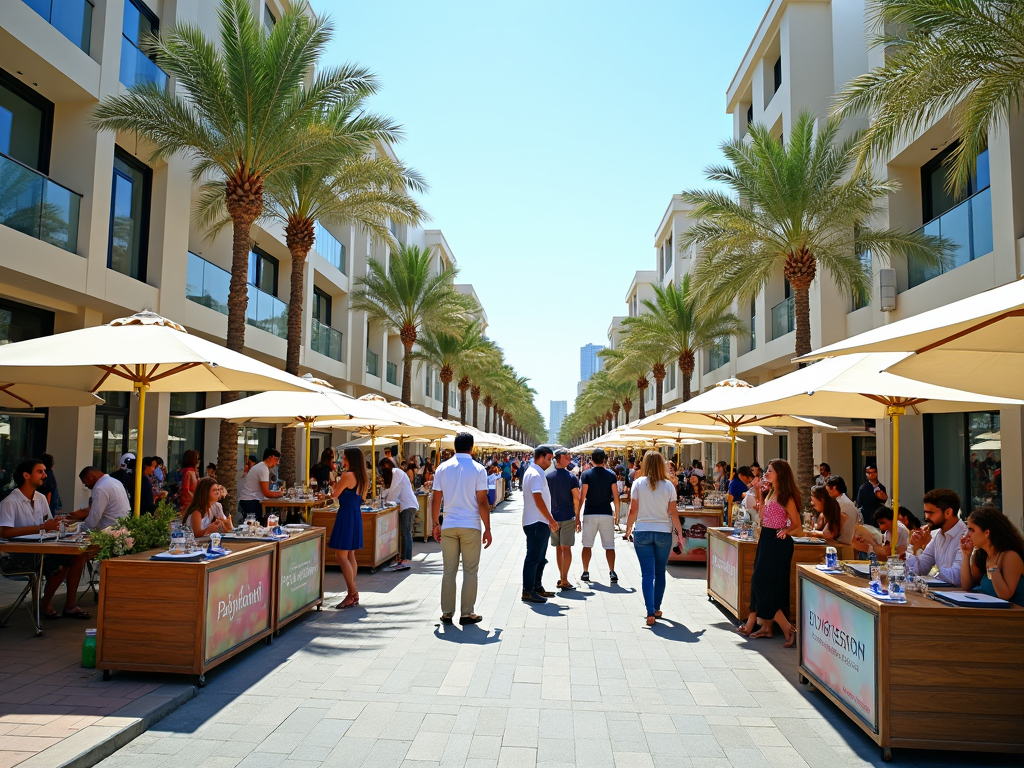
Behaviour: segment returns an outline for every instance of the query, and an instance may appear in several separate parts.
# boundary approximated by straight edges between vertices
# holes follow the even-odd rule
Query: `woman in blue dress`
[[[342,473],[332,488],[331,496],[338,499],[339,507],[328,546],[336,551],[336,557],[347,586],[347,597],[335,607],[342,610],[359,604],[359,598],[356,583],[357,566],[355,553],[363,547],[363,530],[361,508],[368,481],[364,454],[357,448],[346,448],[342,458]]]
[[[974,510],[967,519],[968,531],[961,539],[962,558],[961,585],[964,590],[977,589],[986,594],[1024,606],[1024,539],[1002,511],[992,506],[984,506]]]

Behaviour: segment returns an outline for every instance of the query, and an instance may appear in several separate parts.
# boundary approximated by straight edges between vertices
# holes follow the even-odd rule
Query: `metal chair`
[[[0,556],[0,576],[13,581],[25,581],[26,585],[12,606],[0,620],[0,628],[8,627],[9,619],[24,601],[27,595],[31,592],[33,599],[31,605],[35,604],[38,586],[38,572],[34,570],[28,571],[9,567],[9,558],[5,556]],[[35,619],[33,614],[33,623]]]

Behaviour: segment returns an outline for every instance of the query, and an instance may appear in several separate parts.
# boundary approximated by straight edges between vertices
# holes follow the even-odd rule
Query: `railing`
[[[773,307],[771,311],[772,319],[772,338],[777,339],[795,330],[795,308],[794,297],[791,296]]]
[[[757,319],[756,315],[750,317],[749,326],[749,349],[752,350],[756,349],[757,345],[757,335],[756,331]]]
[[[346,253],[345,246],[317,221],[315,225],[315,247],[318,253],[342,273],[347,275]]]
[[[398,368],[396,364],[390,361],[387,361],[386,366],[386,381],[394,385],[398,386]]]
[[[709,372],[717,369],[727,364],[730,360],[730,341],[728,337],[720,340],[709,350]]]
[[[312,350],[337,361],[343,362],[343,336],[342,332],[322,323],[318,319],[312,318],[311,344]]]
[[[189,251],[186,278],[186,298],[223,314],[228,315],[227,301],[230,290],[230,273]],[[246,316],[247,324],[273,334],[281,338],[287,338],[287,304],[276,297],[262,291],[247,283],[248,302]]]
[[[373,376],[379,376],[379,355],[375,352],[373,350],[367,349],[366,364],[366,373]]]
[[[929,235],[941,236],[952,244],[951,264],[945,269],[932,269],[910,264],[908,271],[908,287],[913,288],[947,271],[963,265],[992,251],[993,243],[991,187],[987,187],[917,230]]]
[[[129,88],[146,83],[151,83],[166,90],[168,77],[164,71],[138,48],[134,42],[122,35],[121,55],[119,75],[120,82]]]
[[[60,185],[39,172],[0,153],[0,224],[73,253],[77,251],[79,219],[82,196]]]
[[[41,16],[59,32],[84,52],[89,55],[92,28],[93,4],[90,0],[23,0],[26,4]]]

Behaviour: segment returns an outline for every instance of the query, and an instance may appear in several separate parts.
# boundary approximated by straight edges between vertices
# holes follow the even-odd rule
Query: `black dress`
[[[778,538],[776,533],[781,529],[762,526],[757,546],[751,581],[751,592],[750,611],[763,620],[773,619],[779,609],[788,617],[790,606],[791,565],[794,550],[794,543],[792,537]]]

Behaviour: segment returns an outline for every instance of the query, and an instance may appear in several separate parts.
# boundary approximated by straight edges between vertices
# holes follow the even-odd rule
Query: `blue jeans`
[[[418,511],[418,508],[407,508],[399,512],[399,556],[401,560],[411,560],[413,553],[413,541],[412,530],[415,516]]]
[[[545,557],[551,530],[547,522],[536,522],[523,527],[527,542],[523,573],[523,592],[533,592],[542,589],[542,574],[547,561]]]
[[[654,615],[656,611],[660,610],[666,586],[666,568],[672,545],[672,533],[645,531],[633,531],[634,548],[640,564],[642,577],[642,591],[648,616]]]

